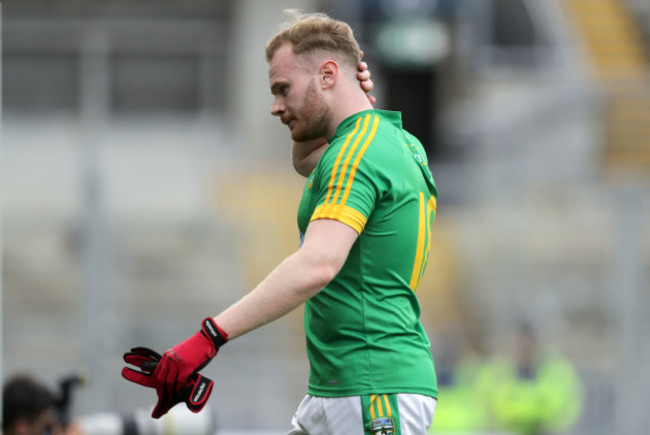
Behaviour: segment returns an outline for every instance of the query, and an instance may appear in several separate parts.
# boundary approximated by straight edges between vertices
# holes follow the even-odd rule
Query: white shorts
[[[292,428],[287,435],[425,435],[432,421],[437,401],[432,397],[415,394],[382,394],[380,395],[356,396],[335,398],[319,397],[307,395],[301,403],[292,420]]]

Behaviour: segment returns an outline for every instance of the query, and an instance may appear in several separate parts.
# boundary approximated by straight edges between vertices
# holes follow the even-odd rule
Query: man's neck
[[[332,115],[330,129],[328,132],[328,138],[334,136],[337,128],[340,123],[349,117],[363,111],[373,109],[372,105],[367,98],[363,91],[357,92],[356,89],[352,92],[343,93],[341,96],[337,96],[337,100],[332,105]]]

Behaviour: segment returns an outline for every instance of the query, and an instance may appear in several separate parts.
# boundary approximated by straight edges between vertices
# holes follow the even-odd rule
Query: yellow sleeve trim
[[[360,235],[363,230],[367,220],[365,216],[354,208],[347,206],[342,206],[338,204],[324,204],[317,207],[312,215],[310,221],[321,219],[331,219],[339,221],[351,227]]]

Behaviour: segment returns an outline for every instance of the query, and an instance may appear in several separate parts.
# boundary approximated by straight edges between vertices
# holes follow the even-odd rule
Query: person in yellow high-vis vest
[[[464,358],[449,367],[440,367],[438,376],[439,400],[436,410],[436,416],[433,421],[429,434],[466,433],[480,432],[489,429],[489,423],[485,395],[481,390],[481,386],[479,382],[482,378],[481,374],[485,369],[485,362],[478,356],[473,355]]]
[[[488,386],[487,405],[490,419],[495,429],[504,430],[517,434],[528,435],[540,435],[564,433],[577,421],[582,407],[582,385],[577,373],[568,359],[555,350],[541,348],[532,330],[528,327],[523,327],[518,334],[516,346],[516,355],[514,359],[498,358],[491,364],[490,369],[484,373],[482,383]]]

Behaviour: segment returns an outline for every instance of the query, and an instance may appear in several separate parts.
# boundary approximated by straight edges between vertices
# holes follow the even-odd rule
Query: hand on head
[[[358,68],[357,78],[359,81],[361,87],[367,95],[368,99],[373,106],[376,102],[376,98],[370,94],[374,87],[374,83],[371,78],[371,74],[369,70],[366,62],[360,61]]]

